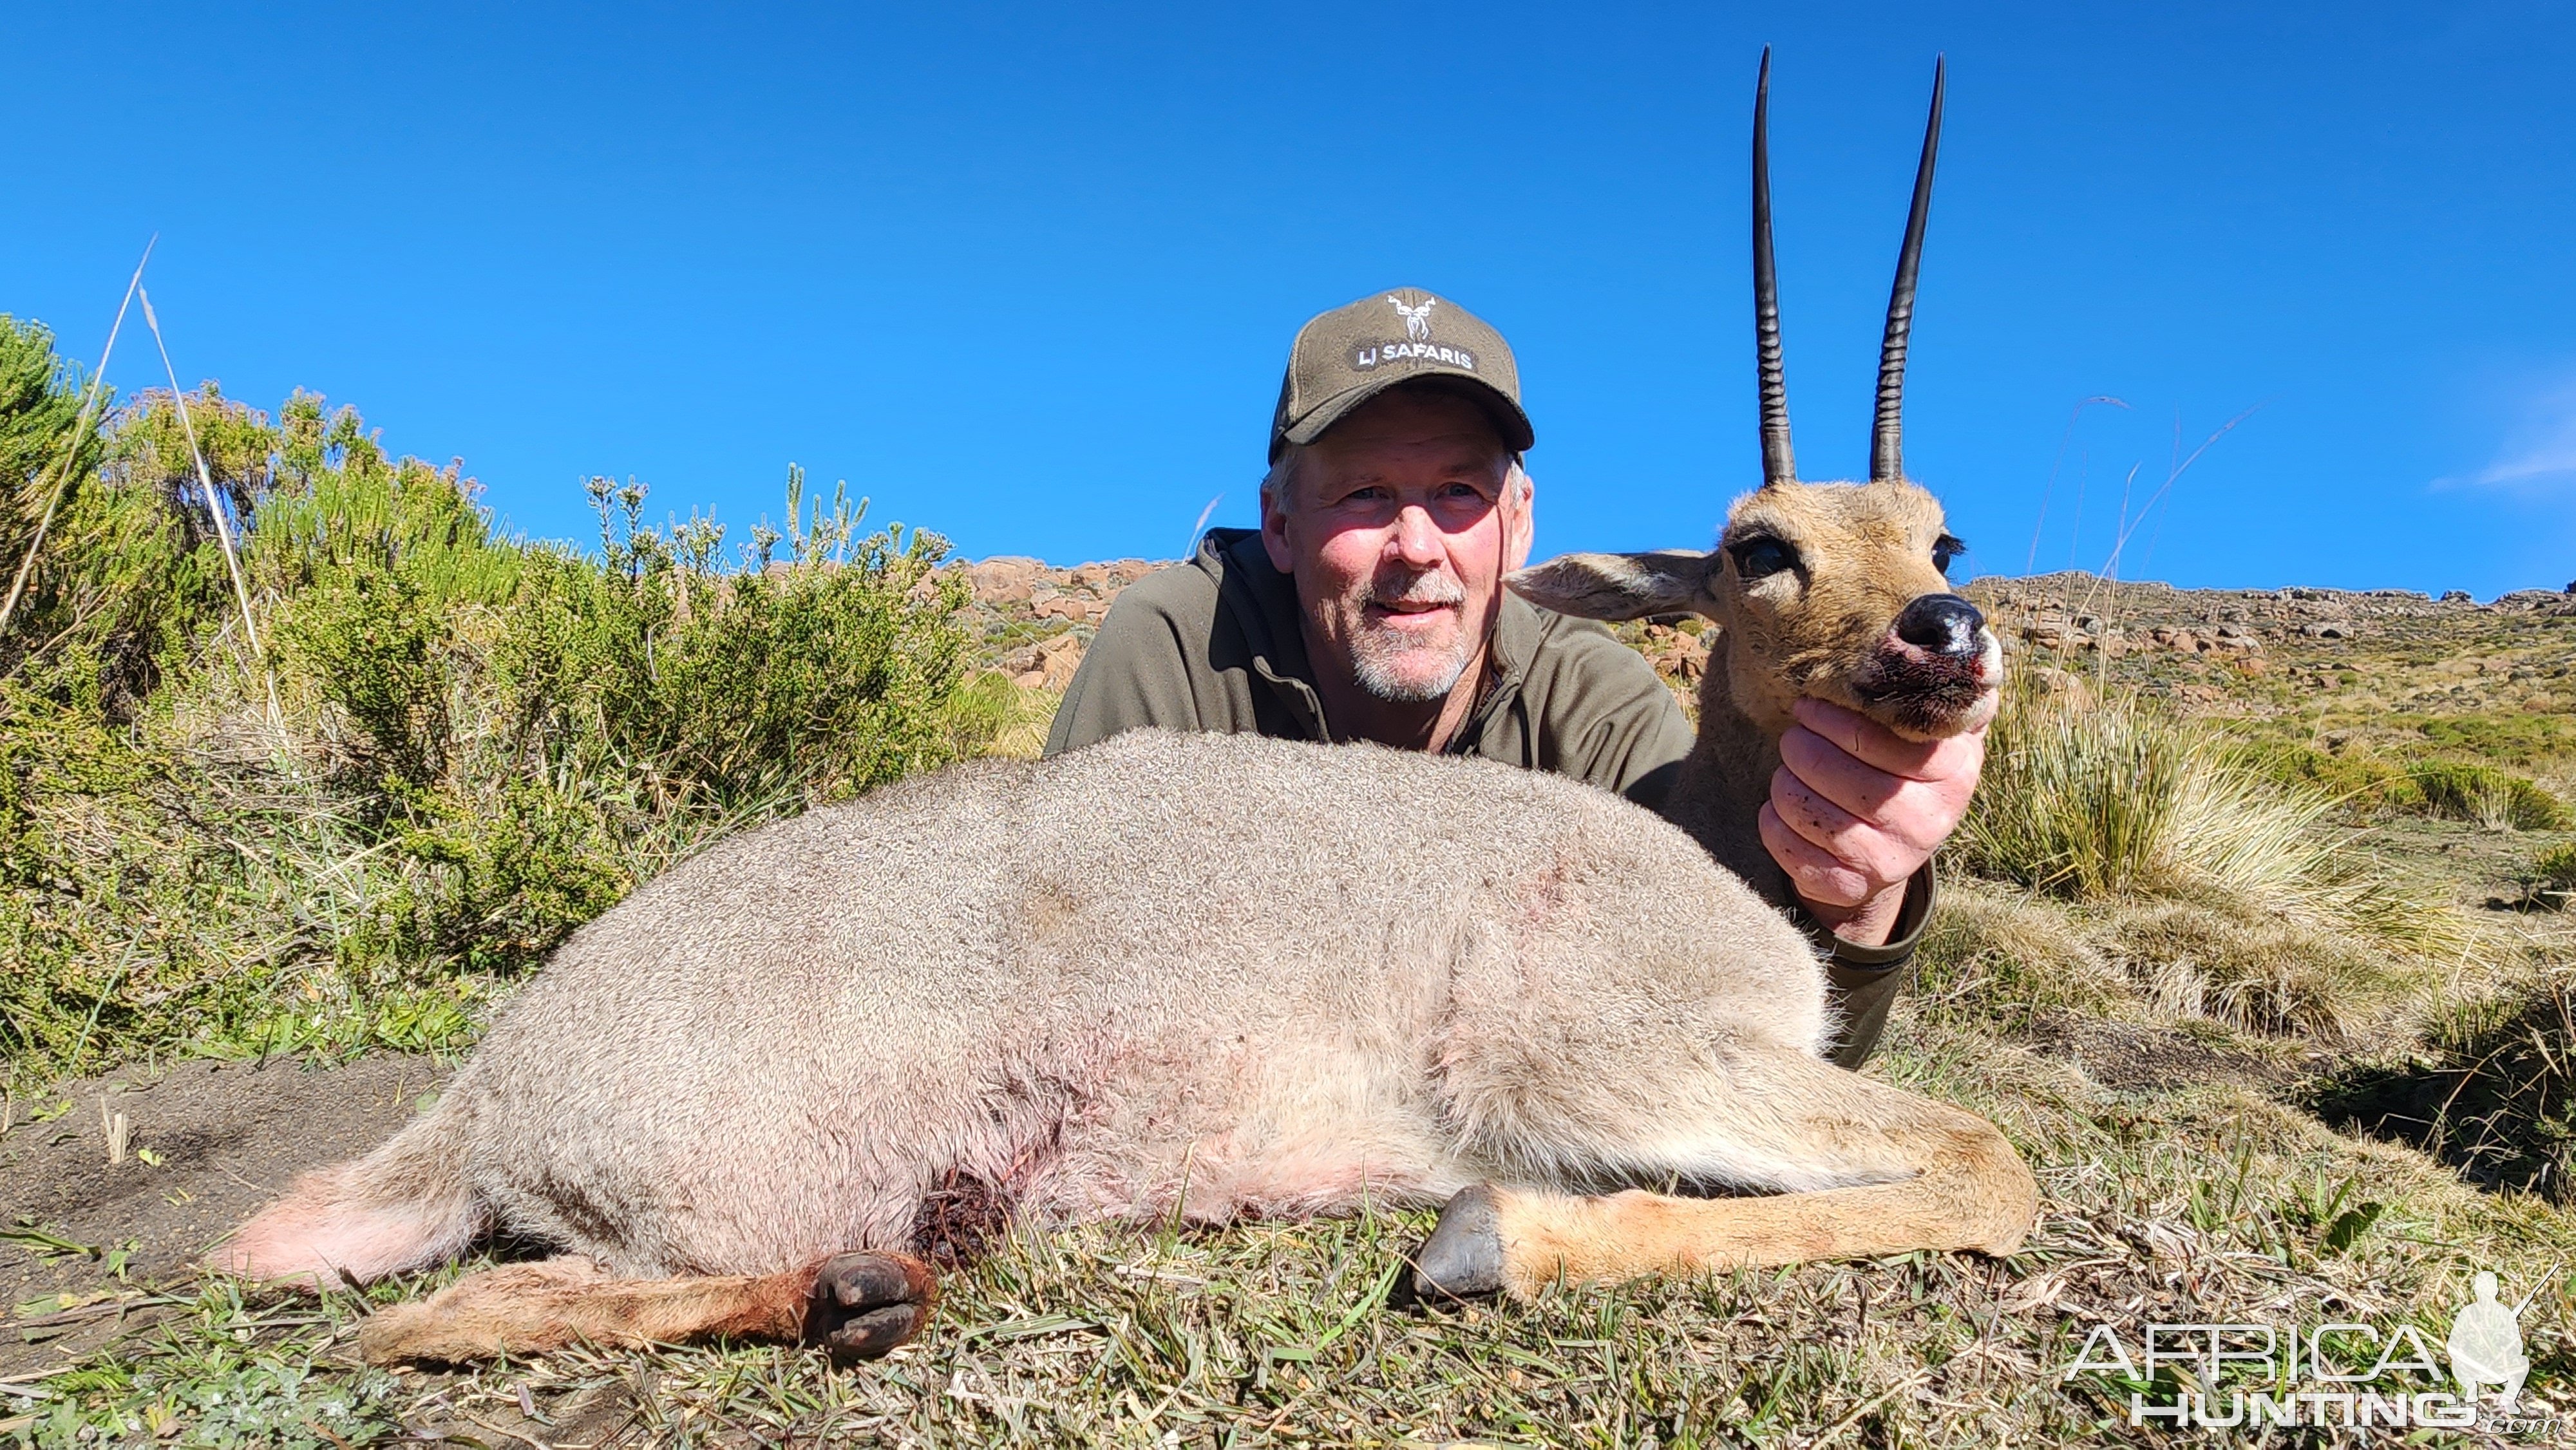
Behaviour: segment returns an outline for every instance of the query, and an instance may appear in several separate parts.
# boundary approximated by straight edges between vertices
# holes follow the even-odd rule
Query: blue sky
[[[1518,352],[1538,436],[1540,550],[1705,545],[1728,497],[1757,481],[1746,248],[1746,125],[1759,46],[1774,44],[1774,163],[1792,416],[1809,477],[1862,471],[1875,346],[1934,54],[1950,57],[1950,105],[1908,396],[1908,466],[1945,498],[1977,573],[2107,562],[2126,490],[2133,521],[2182,453],[2250,407],[2133,531],[2120,571],[2195,585],[2554,589],[2576,577],[2576,17],[2568,4],[2319,7],[1394,5],[778,8],[351,7],[352,12],[10,4],[0,25],[0,123],[15,140],[0,203],[0,309],[55,325],[69,351],[93,357],[143,239],[161,233],[149,281],[181,372],[268,407],[299,385],[359,406],[393,449],[464,462],[508,524],[538,536],[588,538],[584,475],[643,478],[660,510],[775,517],[789,461],[874,499],[873,519],[936,527],[969,555],[1172,556],[1212,497],[1217,522],[1248,522],[1288,336],[1309,313],[1397,284],[1439,290],[1500,326]],[[110,376],[129,390],[159,380],[147,339],[128,334]]]

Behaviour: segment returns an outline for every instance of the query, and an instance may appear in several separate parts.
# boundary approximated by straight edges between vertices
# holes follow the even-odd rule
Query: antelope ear
[[[1657,551],[1639,553],[1566,555],[1507,576],[1507,586],[1533,604],[1570,616],[1615,621],[1675,613],[1714,615],[1715,601],[1706,587],[1719,556],[1695,551]]]

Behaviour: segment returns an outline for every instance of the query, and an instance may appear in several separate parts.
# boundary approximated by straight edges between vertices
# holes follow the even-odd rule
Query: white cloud
[[[2522,493],[2549,493],[2576,492],[2576,383],[2535,398],[2495,459],[2465,481],[2470,484]]]

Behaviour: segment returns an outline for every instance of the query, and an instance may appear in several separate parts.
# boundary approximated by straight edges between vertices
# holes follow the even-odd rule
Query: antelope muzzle
[[[1867,713],[1900,734],[1915,739],[1943,738],[1981,727],[1992,719],[1998,703],[2002,661],[2000,645],[1975,605],[1954,593],[1918,595],[1896,618],[1852,683]]]

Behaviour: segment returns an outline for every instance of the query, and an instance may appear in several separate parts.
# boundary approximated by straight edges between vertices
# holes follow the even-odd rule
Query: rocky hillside
[[[1034,558],[1001,556],[953,567],[965,572],[973,592],[970,626],[979,630],[990,659],[1019,686],[1060,692],[1066,687],[1097,627],[1120,590],[1164,565],[1134,558],[1055,569]]]
[[[2519,591],[2482,604],[2458,590],[2439,598],[2408,590],[2193,590],[2066,573],[2023,578],[1989,577],[1963,590],[1990,614],[2008,649],[2034,667],[2132,682],[2205,713],[2262,714],[2302,711],[2576,711],[2576,592]],[[1023,687],[1062,691],[1118,592],[1164,564],[1131,559],[1056,568],[1030,558],[1000,557],[955,566],[968,576],[987,657]],[[1621,631],[1677,689],[1693,689],[1705,666],[1698,620],[1624,625]]]

